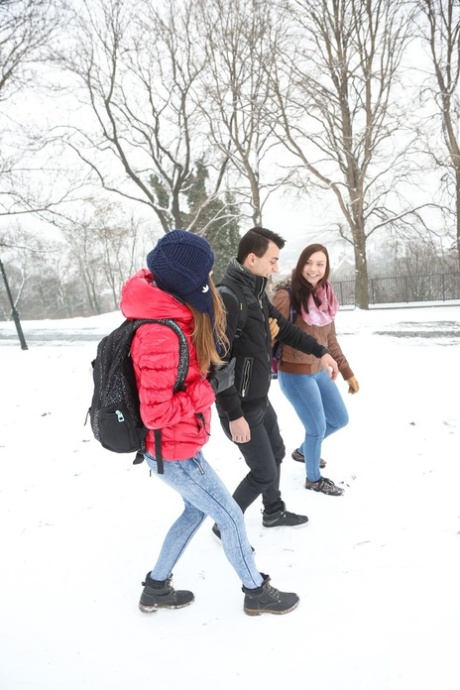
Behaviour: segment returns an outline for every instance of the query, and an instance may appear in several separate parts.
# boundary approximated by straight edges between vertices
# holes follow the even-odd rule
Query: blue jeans
[[[151,577],[156,580],[167,580],[172,574],[172,570],[192,538],[206,517],[210,516],[217,524],[221,533],[221,539],[225,555],[247,589],[252,589],[262,586],[263,579],[256,566],[251,548],[246,533],[243,514],[225,486],[213,469],[199,451],[193,458],[179,461],[164,461],[164,474],[158,474],[155,458],[146,452],[145,458],[154,475],[158,477],[181,495],[184,502],[184,510],[168,531],[155,566],[152,570]]]
[[[306,462],[306,470],[307,478],[311,481],[318,481],[321,477],[319,465],[320,461],[322,441],[330,435],[346,425],[349,420],[348,413],[336,383],[332,381],[324,369],[317,373],[308,375],[278,372],[279,385],[283,393],[293,406],[304,427],[306,433],[303,445],[303,451]]]

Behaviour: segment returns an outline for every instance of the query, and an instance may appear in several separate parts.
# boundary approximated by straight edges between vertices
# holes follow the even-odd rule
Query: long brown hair
[[[209,313],[201,313],[191,305],[187,303],[194,316],[194,329],[192,335],[192,339],[196,349],[198,362],[201,372],[206,373],[212,365],[218,365],[223,363],[222,360],[228,350],[229,346],[228,340],[226,336],[226,317],[225,308],[221,298],[213,282],[211,277],[209,277],[209,284],[211,292],[213,306],[214,326],[212,325]],[[217,348],[217,343],[219,344],[221,351],[220,353]]]
[[[304,267],[311,255],[317,252],[323,252],[326,258],[326,269],[323,277],[318,284],[324,286],[328,280],[330,272],[330,263],[327,248],[320,244],[316,243],[307,246],[301,253],[296,266],[292,274],[291,284],[294,307],[298,310],[303,306],[308,313],[308,300],[311,294],[318,307],[322,303],[315,294],[315,288],[303,277],[302,272]]]

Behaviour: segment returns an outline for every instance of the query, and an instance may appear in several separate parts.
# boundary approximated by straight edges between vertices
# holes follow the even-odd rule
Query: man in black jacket
[[[219,289],[227,311],[227,335],[230,345],[230,356],[236,358],[234,385],[217,396],[216,404],[222,427],[228,438],[236,443],[251,470],[237,487],[233,495],[243,512],[261,495],[263,503],[263,523],[264,527],[295,526],[308,522],[308,517],[286,511],[280,492],[280,465],[285,454],[285,448],[280,432],[275,412],[268,399],[271,375],[272,338],[271,329],[277,331],[276,338],[305,353],[315,355],[334,380],[338,373],[337,364],[328,351],[313,338],[296,327],[269,302],[265,289],[268,278],[278,271],[279,253],[286,243],[278,234],[264,228],[254,227],[243,236],[239,244],[237,258],[232,260],[226,270]],[[242,306],[245,310],[244,325],[240,327]],[[220,537],[218,526],[214,525],[213,532]]]

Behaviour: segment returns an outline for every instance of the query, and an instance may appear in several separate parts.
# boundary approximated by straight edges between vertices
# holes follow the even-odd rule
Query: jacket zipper
[[[242,376],[242,380],[241,397],[245,397],[248,389],[250,380],[251,362],[250,360],[246,360],[244,364],[243,372]]]

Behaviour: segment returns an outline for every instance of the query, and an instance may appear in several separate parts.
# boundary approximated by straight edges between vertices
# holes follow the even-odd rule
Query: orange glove
[[[269,317],[268,322],[269,322],[269,326],[271,338],[272,343],[273,343],[280,330],[277,320],[272,317]]]
[[[346,380],[349,386],[348,392],[351,394],[356,394],[359,390],[359,385],[357,379],[353,376]]]

